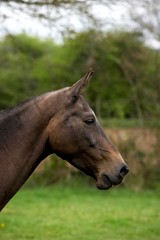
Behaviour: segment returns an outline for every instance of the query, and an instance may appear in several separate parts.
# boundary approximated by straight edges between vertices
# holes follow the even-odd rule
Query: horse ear
[[[70,90],[71,90],[72,99],[75,100],[77,99],[80,94],[82,94],[83,91],[88,84],[92,76],[93,72],[93,71],[91,68],[86,75],[83,77],[72,86],[71,86]]]

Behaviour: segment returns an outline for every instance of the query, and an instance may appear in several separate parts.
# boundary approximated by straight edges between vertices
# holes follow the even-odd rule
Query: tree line
[[[142,36],[139,32],[134,32],[114,31],[105,33],[100,31],[90,30],[84,32],[71,34],[63,39],[63,43],[59,44],[50,39],[44,40],[23,34],[17,35],[8,34],[4,38],[0,40],[0,110],[12,106],[25,99],[49,91],[68,86],[72,84],[83,76],[91,66],[94,70],[94,75],[91,84],[86,93],[86,96],[97,115],[103,118],[111,118],[130,119],[134,118],[138,119],[142,122],[146,119],[152,121],[158,118],[160,114],[160,106],[159,102],[160,94],[160,77],[159,73],[160,55],[159,51],[145,45]]]

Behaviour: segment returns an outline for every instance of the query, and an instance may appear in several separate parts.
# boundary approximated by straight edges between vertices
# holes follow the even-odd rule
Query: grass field
[[[20,191],[5,208],[0,215],[0,240],[21,240],[25,239],[48,240],[119,240],[160,240],[160,194],[157,192],[148,191],[140,192],[134,192],[130,190],[123,189],[119,187],[108,191],[99,191],[93,187],[85,186],[74,186],[67,185],[65,186],[61,184],[50,187],[33,188],[31,189],[25,188]]]

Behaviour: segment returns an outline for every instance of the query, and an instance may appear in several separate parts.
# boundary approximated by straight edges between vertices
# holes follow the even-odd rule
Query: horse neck
[[[28,101],[14,108],[4,117],[3,122],[1,119],[0,126],[0,181],[1,185],[0,192],[0,210],[19,189],[28,178],[41,161],[44,158],[51,153],[49,148],[47,142],[48,137],[45,131],[50,120],[56,113],[61,106],[59,96],[62,95],[58,92],[52,92],[41,96]]]

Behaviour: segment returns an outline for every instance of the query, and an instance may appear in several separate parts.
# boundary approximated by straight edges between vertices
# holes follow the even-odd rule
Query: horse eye
[[[87,125],[93,124],[95,121],[95,119],[93,118],[89,119],[88,119],[84,121]]]

